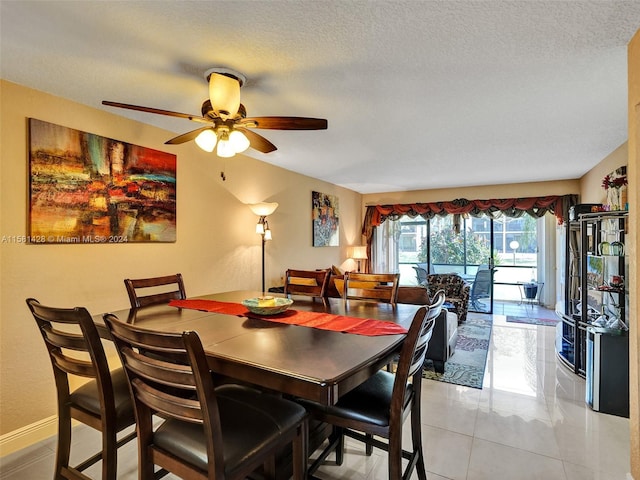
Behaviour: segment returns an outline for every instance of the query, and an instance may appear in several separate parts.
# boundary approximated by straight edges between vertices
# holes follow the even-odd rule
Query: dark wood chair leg
[[[416,379],[414,376],[414,400],[411,409],[411,429],[413,454],[419,480],[427,480],[424,455],[422,444],[421,408],[422,386],[422,378],[419,374]]]
[[[344,456],[344,448],[345,438],[343,429],[336,427],[336,433],[338,436],[337,440],[336,453],[336,465],[340,466],[343,464]]]
[[[138,418],[139,425],[137,426],[138,436],[138,458],[139,480],[154,480],[154,467],[153,463],[150,459],[149,445],[151,441],[151,436],[148,434],[152,420],[151,414],[147,412],[146,414],[142,415]]]
[[[276,461],[275,456],[271,456],[264,462],[263,467],[265,474],[266,478],[272,480],[276,479]],[[295,467],[295,461],[294,463],[294,469]],[[294,458],[295,460],[295,455]]]
[[[412,414],[411,423],[413,454],[417,456],[416,467],[419,480],[427,480],[422,444],[420,419],[419,412],[418,415]]]
[[[102,438],[103,443],[102,464],[102,476],[103,480],[116,480],[117,476],[117,454],[116,433],[111,428],[107,428],[103,433]]]
[[[59,410],[58,419],[58,442],[56,454],[55,480],[66,480],[66,477],[62,473],[63,469],[68,468],[70,456],[71,438],[71,418],[69,412]]]
[[[402,456],[401,431],[399,435],[391,435],[389,439],[388,462],[389,480],[401,480],[403,476],[402,467]]]
[[[300,427],[292,445],[293,455],[293,473],[292,480],[303,480],[307,478],[307,470],[308,448],[307,442],[308,432],[308,425],[306,421]]]
[[[373,446],[371,442],[373,439],[373,435],[369,434],[366,434],[365,452],[367,456],[371,456],[373,452]]]

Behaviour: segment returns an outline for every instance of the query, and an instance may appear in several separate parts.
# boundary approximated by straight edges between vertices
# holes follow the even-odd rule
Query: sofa
[[[456,314],[459,323],[466,321],[470,295],[471,286],[461,276],[451,273],[445,274],[429,274],[427,278],[428,297],[432,297],[439,290],[444,290],[445,294],[445,302],[449,304],[447,308]]]
[[[429,342],[425,358],[432,361],[434,366],[434,370],[439,373],[444,373],[444,366],[446,362],[454,353],[458,335],[458,318],[457,314],[445,308],[443,308],[440,314],[435,320],[432,336]],[[430,300],[427,288],[422,286],[400,286],[398,290],[398,303],[406,303],[411,304],[426,305],[430,304]]]
[[[458,318],[456,314],[443,308],[440,314],[435,321],[432,337],[429,343],[425,359],[433,361],[434,369],[437,373],[444,373],[444,366],[446,362],[455,352],[455,348],[458,337]]]

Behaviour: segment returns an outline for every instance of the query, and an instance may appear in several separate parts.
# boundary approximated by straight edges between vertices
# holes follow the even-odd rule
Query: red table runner
[[[372,336],[406,334],[407,330],[397,323],[373,319],[368,319],[318,312],[301,311],[290,309],[280,314],[264,316],[252,313],[242,304],[231,302],[223,302],[212,300],[189,299],[185,300],[172,300],[169,304],[170,306],[245,317],[259,319],[281,323],[361,335]]]

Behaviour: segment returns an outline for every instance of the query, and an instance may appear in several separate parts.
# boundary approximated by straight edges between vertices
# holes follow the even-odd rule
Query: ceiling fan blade
[[[102,101],[103,106],[104,105],[133,110],[156,114],[171,116],[180,118],[184,118],[189,120],[204,123],[212,123],[209,119],[195,115],[186,114],[182,113],[148,107],[134,105],[115,102],[107,101]]]
[[[235,130],[241,131],[246,136],[249,141],[252,148],[259,151],[263,153],[269,153],[273,151],[277,150],[277,147],[268,140],[262,136],[248,129],[240,127],[235,127]]]
[[[165,144],[171,144],[173,145],[177,144],[181,144],[195,139],[201,132],[211,128],[212,127],[206,126],[208,127],[202,127],[197,129],[178,136],[171,139],[165,142]]]
[[[255,128],[267,129],[290,130],[312,130],[327,129],[327,120],[325,119],[300,117],[281,117],[273,116],[271,117],[257,117],[245,118],[243,122],[253,122],[256,124]]]

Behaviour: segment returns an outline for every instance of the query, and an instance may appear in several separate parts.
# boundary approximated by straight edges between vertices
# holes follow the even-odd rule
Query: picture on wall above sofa
[[[337,196],[312,191],[312,198],[313,240],[313,247],[334,246],[339,246],[339,205]]]
[[[118,243],[141,242],[176,242],[176,155],[170,154],[35,119],[29,119],[29,236],[31,243]]]

